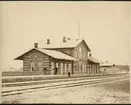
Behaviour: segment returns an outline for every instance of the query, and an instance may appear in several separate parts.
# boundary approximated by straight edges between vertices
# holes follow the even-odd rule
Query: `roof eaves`
[[[88,60],[95,63],[101,63],[99,61],[91,57],[89,57]]]
[[[26,54],[32,50],[37,48],[33,48],[29,50],[19,56],[13,59],[16,60],[23,60],[23,57],[22,56]]]
[[[50,56],[56,59],[62,59],[69,60],[73,61],[71,60],[76,60],[76,61],[78,60],[66,54],[64,55],[71,57],[71,59],[68,59],[55,57],[45,52],[44,52],[39,49],[36,49],[39,51],[48,55],[49,56]],[[43,48],[42,50],[44,50]],[[59,52],[58,50],[57,52]],[[61,51],[60,53],[62,53]],[[63,54],[64,54],[64,53],[63,52]]]
[[[88,50],[91,51],[89,47],[83,38],[83,41],[85,44]]]
[[[55,47],[50,48],[46,47],[44,48],[43,46],[43,49],[59,49],[70,48],[74,48],[76,46],[72,47],[59,47],[53,48]]]

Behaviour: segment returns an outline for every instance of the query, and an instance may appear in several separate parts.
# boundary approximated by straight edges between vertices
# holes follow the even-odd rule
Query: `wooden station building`
[[[23,60],[23,71],[41,71],[45,72],[45,75],[51,75],[49,74],[55,75],[53,74],[62,75],[67,74],[68,70],[69,71],[73,74],[95,74],[100,72],[99,65],[100,64],[98,60],[94,59],[91,55],[91,51],[84,39],[69,39],[71,38],[66,39],[66,37],[63,37],[62,41],[59,44],[51,43],[49,38],[47,41],[43,46],[42,48],[39,48],[38,43],[34,43],[34,48],[33,48],[25,53],[14,59],[17,60]],[[58,69],[56,73],[54,67],[57,67]]]

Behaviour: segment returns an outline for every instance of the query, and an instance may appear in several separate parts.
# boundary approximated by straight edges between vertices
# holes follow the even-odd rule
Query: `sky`
[[[0,27],[1,31],[0,38],[1,62],[0,63],[2,68],[13,67],[17,68],[22,67],[23,62],[18,60],[13,59],[17,57],[26,51],[34,47],[33,46],[34,42],[39,42],[44,41],[48,38],[55,41],[62,40],[62,37],[78,38],[79,33],[77,19],[80,23],[80,37],[85,39],[90,48],[92,52],[92,56],[101,61],[108,61],[112,63],[119,64],[129,64],[129,12],[130,14],[129,8],[130,2],[100,2],[94,1],[90,2],[86,1],[80,2],[81,1],[76,2],[52,1],[48,2],[48,1],[20,1],[16,1],[10,2],[6,1],[2,1],[0,4]]]

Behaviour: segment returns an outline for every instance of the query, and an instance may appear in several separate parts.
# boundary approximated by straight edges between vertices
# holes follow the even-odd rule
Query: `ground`
[[[114,104],[118,103],[123,104],[129,104],[130,102],[129,82],[129,79],[127,80],[123,80],[112,82],[108,82],[100,84],[90,85],[85,85],[76,87],[62,88],[55,89],[49,90],[43,90],[30,93],[26,93],[18,95],[8,96],[2,97],[3,104],[4,103],[68,103],[66,104],[73,103],[79,103],[94,104],[99,103],[97,104],[105,103],[110,104],[114,103]]]

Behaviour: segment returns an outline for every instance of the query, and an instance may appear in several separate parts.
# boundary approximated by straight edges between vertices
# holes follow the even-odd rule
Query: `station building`
[[[67,74],[68,70],[69,72],[70,70],[71,74],[95,74],[100,73],[100,69],[99,66],[100,62],[91,56],[91,51],[84,39],[72,39],[64,37],[63,38],[58,44],[54,43],[51,43],[50,39],[47,39],[46,43],[41,47],[39,49],[39,43],[34,43],[34,48],[28,51],[16,58],[14,59],[17,60],[23,60],[23,71],[41,71],[45,72],[45,75],[54,75],[55,73],[54,68],[56,68],[57,66],[58,69],[56,74],[58,75],[62,75]]]

